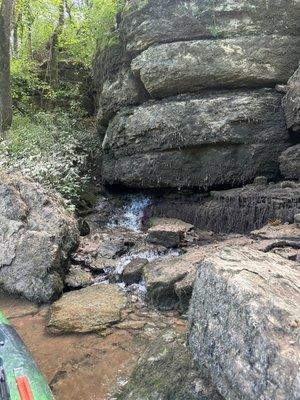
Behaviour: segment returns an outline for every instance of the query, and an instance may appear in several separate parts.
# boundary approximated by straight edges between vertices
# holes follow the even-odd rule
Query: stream
[[[117,283],[125,291],[131,306],[131,311],[121,327],[111,329],[107,333],[69,334],[53,334],[48,331],[47,324],[49,319],[50,305],[37,306],[27,301],[7,295],[1,296],[0,307],[17,330],[44,374],[57,400],[79,399],[84,400],[114,400],[116,394],[126,382],[134,367],[138,357],[161,331],[171,326],[181,331],[186,329],[186,322],[176,311],[160,312],[148,306],[145,300],[146,288],[143,281],[129,285],[122,280],[122,274],[126,265],[135,259],[145,259],[149,261],[161,258],[175,257],[180,254],[180,250],[170,250],[157,246],[152,246],[145,243],[145,234],[142,228],[145,208],[151,204],[151,198],[143,195],[129,195],[123,198],[116,197],[113,207],[111,199],[101,198],[92,211],[86,218],[91,228],[90,234],[81,238],[80,248],[72,257],[71,263],[78,267],[87,269],[92,267],[93,284]],[[97,246],[99,255],[95,258],[94,252]],[[97,267],[96,263],[105,261],[103,265]],[[66,290],[79,290],[74,288],[70,287]]]

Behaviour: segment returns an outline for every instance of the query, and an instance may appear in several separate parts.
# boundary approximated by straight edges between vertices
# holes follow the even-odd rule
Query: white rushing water
[[[150,198],[140,194],[128,196],[129,201],[121,210],[117,211],[116,215],[112,219],[107,226],[110,228],[123,227],[137,232],[141,230],[142,226],[142,219],[144,215],[145,208],[151,204],[151,200]]]

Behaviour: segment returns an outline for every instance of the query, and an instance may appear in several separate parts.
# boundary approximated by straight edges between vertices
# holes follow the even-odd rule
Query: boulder
[[[280,170],[283,176],[288,179],[296,179],[296,180],[300,179],[300,144],[290,147],[281,154],[279,159],[280,163]]]
[[[165,43],[195,39],[224,38],[243,35],[256,36],[263,34],[299,35],[300,29],[299,15],[300,11],[298,3],[292,0],[272,0],[267,3],[263,0],[251,0],[245,1],[235,0],[231,1],[225,0],[218,0],[213,2],[209,0],[195,0],[186,2],[181,0],[149,0],[141,3],[135,0],[129,0],[120,25],[121,35],[129,53],[137,53],[146,49],[151,45],[157,43]]]
[[[85,269],[78,265],[72,265],[66,277],[66,283],[69,287],[77,289],[80,288],[88,286],[94,283],[94,279],[92,274],[89,270]]]
[[[52,192],[44,190],[40,185],[24,178],[20,175],[1,172],[0,177],[0,289],[10,293],[20,295],[34,302],[41,303],[50,301],[59,295],[63,289],[65,276],[67,272],[68,257],[77,245],[79,238],[76,220],[66,209],[61,198]]]
[[[263,253],[249,248],[229,247],[206,258],[199,266],[190,307],[189,320],[189,344],[200,368],[204,367],[208,369],[214,385],[226,399],[236,400],[245,399],[250,400],[265,399],[280,400],[284,399],[295,400],[299,398],[299,369],[300,365],[299,330],[299,284],[300,276],[298,264],[271,253]]]
[[[164,310],[178,309],[185,312],[187,309],[194,281],[196,268],[199,263],[206,256],[207,252],[212,250],[212,248],[208,246],[203,246],[203,247],[192,249],[182,256],[166,258],[166,259],[152,261],[145,265],[143,271],[143,275],[147,291],[147,297],[148,301],[158,308]]]
[[[271,90],[262,89],[247,92],[235,91],[193,96],[182,96],[158,102],[148,102],[138,107],[124,109],[117,114],[110,124],[105,137],[102,171],[104,181],[109,184],[121,184],[131,187],[153,188],[158,187],[190,187],[207,188],[214,185],[241,184],[250,180],[259,175],[264,175],[270,179],[278,175],[278,158],[282,151],[286,149],[288,139],[283,114],[280,107],[281,95]]]
[[[295,132],[300,132],[300,65],[293,76],[289,79],[287,89],[287,93],[283,100],[283,107],[285,112],[286,122],[288,128]]]
[[[137,259],[134,259],[126,265],[124,269],[122,274],[122,278],[125,283],[129,285],[140,282],[142,278],[143,270],[144,266],[148,263],[148,259],[139,258],[135,258]]]
[[[126,296],[124,291],[116,285],[103,285],[95,285],[82,289],[64,294],[60,299],[52,304],[50,318],[48,326],[51,332],[58,333],[77,332],[81,333],[92,332],[100,332],[121,320],[121,313],[126,304]]]
[[[159,218],[155,218],[151,220],[152,226],[148,230],[147,237],[146,239],[148,242],[164,246],[168,248],[172,248],[177,247],[182,244],[184,240],[186,235],[193,229],[193,225],[189,224],[177,219]]]
[[[222,398],[212,385],[210,379],[204,371],[200,370],[194,362],[191,354],[188,348],[185,344],[185,336],[174,331],[164,331],[150,346],[140,358],[132,375],[122,391],[117,397],[118,400],[166,400],[170,399],[175,400],[222,400]]]
[[[208,88],[235,87],[274,87],[276,83],[286,83],[298,64],[300,57],[300,37],[271,35],[273,36],[254,36],[215,40],[202,40],[168,43],[150,47],[132,61],[131,68],[134,74],[140,79],[151,96],[155,98],[160,98],[187,92],[197,92],[202,89]]]

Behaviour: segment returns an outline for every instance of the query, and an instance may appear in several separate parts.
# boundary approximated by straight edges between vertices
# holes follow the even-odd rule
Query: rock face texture
[[[232,91],[198,96],[185,96],[163,101],[147,103],[133,109],[126,109],[118,113],[108,128],[104,142],[103,175],[105,181],[111,184],[116,183],[136,187],[197,187],[204,188],[220,184],[239,184],[249,180],[258,175],[265,175],[271,178],[278,172],[278,157],[287,146],[288,136],[286,132],[283,114],[280,108],[281,96],[271,91],[263,89],[249,92]]]
[[[97,285],[64,294],[61,299],[52,304],[51,311],[51,316],[48,326],[51,331],[56,332],[77,332],[81,333],[92,332],[101,332],[111,325],[121,321],[121,311],[125,308],[126,302],[126,297],[124,291],[117,286],[118,285]]]
[[[277,184],[247,185],[241,188],[217,191],[211,191],[209,195],[178,196],[178,198],[171,199],[167,197],[161,199],[152,205],[148,212],[149,217],[159,217],[180,218],[194,225],[198,228],[221,233],[247,233],[254,229],[258,229],[268,222],[279,221],[292,223],[294,216],[300,210],[300,184],[291,182],[291,186],[284,187],[279,183]],[[294,154],[291,146],[287,151],[287,156],[285,159],[285,170],[288,171],[295,171],[294,166],[299,164],[299,157],[290,156],[290,153]],[[281,168],[283,168],[283,161],[281,157]]]
[[[118,22],[119,43],[111,49],[98,54],[95,67],[100,93],[98,120],[99,132],[104,135],[102,175],[106,183],[142,188],[173,188],[188,187],[204,189],[219,185],[240,185],[262,174],[274,180],[279,174],[279,155],[290,145],[281,104],[282,96],[273,89],[276,83],[285,84],[297,68],[300,56],[300,8],[297,1],[272,0],[267,2],[263,0],[240,1],[218,0],[213,2],[200,0],[152,0],[141,2],[131,0],[127,2]]]
[[[283,105],[288,128],[290,128],[295,132],[300,133],[300,65],[294,74],[288,81],[287,93],[283,100]]]
[[[260,398],[276,400],[295,400],[299,398],[299,368],[300,364],[299,333],[299,283],[300,277],[298,264],[271,253],[266,254],[246,247],[242,248],[225,248],[218,253],[207,258],[200,264],[191,302],[189,321],[189,343],[199,365],[208,368],[213,383],[226,399],[237,400],[243,399],[256,400]]]
[[[168,248],[178,247],[182,243],[189,232],[193,230],[193,225],[189,224],[177,219],[155,218],[150,221],[152,226],[148,229],[147,238],[148,242],[164,246]]]
[[[280,155],[280,169],[283,176],[288,179],[296,179],[294,180],[300,179],[300,144],[290,147],[286,150]]]
[[[210,379],[198,367],[193,361],[191,353],[185,343],[185,336],[174,331],[165,331],[157,338],[140,358],[131,378],[122,391],[117,397],[118,400],[166,400],[170,399],[175,400],[222,400],[222,398],[212,385]]]
[[[48,302],[61,293],[64,285],[64,279],[67,269],[67,260],[70,253],[77,244],[79,237],[76,220],[65,210],[61,200],[51,193],[47,193],[37,184],[26,180],[18,175],[7,175],[1,172],[0,177],[0,290],[20,295],[34,302]]]

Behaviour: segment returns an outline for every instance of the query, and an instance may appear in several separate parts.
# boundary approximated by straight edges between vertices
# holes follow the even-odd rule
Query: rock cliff
[[[291,0],[214,1],[149,0],[145,1],[128,1],[118,21],[118,44],[98,54],[95,63],[95,72],[98,77],[99,101],[98,124],[100,133],[104,135],[102,175],[106,183],[142,188],[171,188],[188,187],[204,189],[220,185],[238,186],[261,174],[273,180],[279,175],[279,155],[290,146],[291,138],[286,128],[283,109],[281,105],[282,95],[274,90],[276,84],[285,84],[297,68],[300,57],[300,5]],[[291,91],[295,86],[295,75],[290,81]],[[286,109],[287,118],[292,113]]]

